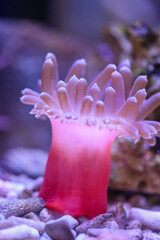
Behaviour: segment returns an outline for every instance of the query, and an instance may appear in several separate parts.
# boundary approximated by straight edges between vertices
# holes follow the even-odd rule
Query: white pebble
[[[71,231],[74,237],[75,238],[77,234],[76,231],[75,232],[72,228]]]
[[[40,213],[39,216],[40,220],[46,223],[47,222],[51,220],[55,219],[54,214],[54,213],[51,209],[43,208]]]
[[[143,232],[143,240],[160,240],[160,235],[156,234],[157,233],[147,232]]]
[[[38,240],[39,238],[39,234],[37,230],[26,225],[20,225],[18,226],[17,226],[1,230],[0,231],[0,240],[16,240],[14,239],[19,240]]]
[[[58,219],[57,221],[60,220],[64,220],[69,224],[67,225],[71,228],[74,228],[78,225],[78,221],[76,219],[69,215],[64,215],[64,216]]]
[[[14,199],[18,198],[18,196],[17,192],[16,192],[12,190],[8,192],[6,196],[6,198],[10,200],[14,200]]]
[[[45,233],[43,233],[40,238],[39,240],[53,240]]]
[[[66,221],[69,227],[69,228],[73,229],[74,228],[78,225],[78,221],[76,219],[69,215],[64,215],[64,216],[59,218],[56,220],[50,220],[53,222],[59,222],[63,221],[61,222]],[[50,222],[49,220],[48,224]]]
[[[24,190],[25,187],[24,184],[16,182],[6,181],[0,179],[0,191],[1,195],[0,193],[1,196],[5,195],[10,191],[16,192],[17,194]]]
[[[130,218],[135,219],[137,219],[141,221],[142,225],[143,225],[150,228],[150,229],[155,230],[160,230],[160,212],[153,211],[137,208],[132,208],[130,211]]]
[[[79,234],[75,239],[76,240],[82,240],[86,238],[87,236],[88,235],[81,233],[83,234]]]

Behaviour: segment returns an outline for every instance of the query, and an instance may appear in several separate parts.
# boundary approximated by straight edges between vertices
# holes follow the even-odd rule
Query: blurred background
[[[109,22],[113,22],[124,23],[129,24],[134,23],[138,20],[142,20],[146,23],[150,25],[155,27],[159,23],[160,19],[159,10],[160,12],[160,5],[159,0],[129,0],[131,1],[123,0],[111,0],[113,1],[105,0],[61,0],[58,1],[54,0],[23,0],[25,1],[17,0],[7,0],[3,1],[0,1],[0,18],[22,19],[31,20],[38,22],[43,23],[61,31],[77,35],[81,37],[85,37],[91,40],[93,38],[100,38],[102,33],[102,28]]]
[[[19,101],[21,94],[21,90],[28,87],[37,91],[37,80],[41,75],[41,70],[46,53],[50,51],[55,53],[57,57],[60,71],[60,75],[62,80],[74,60],[84,57],[87,61],[88,67],[86,72],[88,79],[92,79],[98,71],[102,69],[107,63],[111,62],[118,63],[122,57],[121,52],[125,50],[131,52],[131,43],[123,37],[119,30],[107,27],[115,24],[126,26],[134,24],[138,21],[144,22],[146,26],[141,28],[138,34],[143,35],[143,41],[148,33],[154,38],[154,34],[152,34],[152,29],[158,28],[160,23],[160,4],[159,0],[114,0],[110,1],[106,0],[25,0],[1,0],[0,3],[0,153],[2,154],[9,148],[21,147],[38,148],[48,151],[50,146],[51,138],[51,134],[49,121],[38,120],[28,114],[32,106],[25,106]],[[109,46],[114,41],[115,47]],[[124,43],[120,43],[122,38]]]

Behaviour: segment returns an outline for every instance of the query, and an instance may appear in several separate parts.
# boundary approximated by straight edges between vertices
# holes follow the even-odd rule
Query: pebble
[[[38,230],[40,232],[38,233],[43,233],[44,231],[45,224],[44,223],[40,221],[36,221],[34,220],[21,217],[17,217],[13,216],[8,219],[9,220],[19,225],[21,224],[25,224]]]
[[[39,191],[41,186],[43,182],[43,177],[39,176],[41,177],[39,177],[30,183],[27,187],[28,190],[32,192],[37,191]]]
[[[17,148],[13,149],[9,149],[5,154],[4,159],[4,166],[8,168],[11,172],[18,174],[22,174],[23,173],[30,177],[35,178],[40,177],[38,176],[43,176],[44,174],[45,167],[48,156],[49,155],[45,152],[41,150],[37,149]]]
[[[62,221],[63,222],[64,221],[68,224],[69,228],[73,229],[74,228],[78,225],[78,221],[76,219],[69,215],[64,215],[64,216],[56,220],[52,220],[47,222],[49,224],[51,224],[57,222],[61,222]]]
[[[95,237],[99,237],[100,240],[102,238],[99,236],[104,236],[103,240],[116,239],[116,240],[120,239],[125,240],[141,240],[143,235],[141,230],[140,229],[128,230],[119,229],[117,230],[102,228],[104,229],[97,228],[99,229],[94,228],[96,229],[88,229],[87,234],[90,236]],[[116,238],[119,236],[120,236],[120,238]]]
[[[62,216],[58,216],[60,215],[55,211],[51,210],[52,209],[43,208],[40,213],[39,216],[40,220],[44,222],[46,222],[51,220],[56,219]]]
[[[119,228],[121,229],[125,229],[127,225],[126,212],[124,208],[122,203],[118,203],[116,206],[116,213],[115,218]]]
[[[101,214],[92,219],[88,221],[83,223],[76,227],[76,229],[75,229],[77,233],[84,233],[86,232],[88,228],[94,228],[101,227],[103,223],[107,221],[108,219],[112,217],[112,213],[104,213],[106,214]]]
[[[39,194],[39,191],[36,191],[32,193],[32,197],[34,198],[38,198]]]
[[[76,240],[83,240],[88,236],[86,234],[82,233],[83,234],[79,234],[75,239]]]
[[[47,235],[49,234],[43,233],[40,238],[39,240],[53,240]]]
[[[72,234],[74,237],[75,238],[77,234],[72,228],[71,230]]]
[[[160,235],[158,235],[158,234],[146,231],[146,233],[144,230],[143,235],[143,240],[160,240]]]
[[[118,229],[119,228],[117,222],[113,220],[114,221],[109,221],[111,220],[104,222],[102,225],[102,227],[113,229]]]
[[[152,230],[159,230],[160,232],[160,212],[153,211],[141,209],[139,208],[132,208],[130,211],[130,218],[133,219],[139,219],[137,220],[141,221],[142,225],[143,225],[151,229]]]
[[[0,240],[38,240],[39,238],[39,234],[37,230],[33,228],[26,225],[20,225],[18,226],[17,226],[1,230],[0,231]]]
[[[129,224],[126,229],[140,229],[142,225],[141,221],[137,220],[139,219],[135,219],[133,220],[129,223]]]
[[[29,219],[36,220],[34,221],[39,221],[39,219],[37,215],[33,212],[31,212],[26,214],[22,217]]]
[[[29,190],[25,188],[23,191],[18,194],[18,199],[27,199],[33,197],[32,192]]]
[[[9,192],[13,192],[11,193],[15,192],[14,193],[17,197],[17,194],[21,192],[25,187],[24,184],[15,182],[7,181],[0,179],[0,196],[5,196],[9,195]]]
[[[117,201],[113,203],[108,206],[108,208],[107,212],[109,212],[115,215],[116,213],[117,205]],[[128,218],[129,212],[132,207],[130,203],[126,202],[123,202],[123,206],[125,210],[126,214],[127,219]]]
[[[0,229],[8,228],[13,226],[20,225],[24,224],[30,226],[28,227],[32,227],[36,229],[40,232],[40,234],[44,232],[44,230],[45,224],[43,222],[39,221],[37,221],[33,220],[20,217],[11,216],[10,218],[9,216],[9,218],[5,220],[1,220],[0,223]]]
[[[53,239],[56,240],[74,240],[74,237],[67,223],[63,220],[64,221],[55,221],[51,223],[50,223],[51,221],[46,223],[44,231]]]
[[[10,200],[14,200],[14,199],[18,198],[18,194],[14,191],[10,191],[6,194],[6,198]]]
[[[16,216],[20,216],[26,214],[24,213],[33,212],[38,212],[44,207],[45,203],[43,199],[41,198],[30,198],[28,199],[22,199],[10,200],[2,201],[0,204],[0,213],[4,215],[6,218],[13,215]]]
[[[84,216],[81,216],[77,218],[77,219],[79,223],[80,224],[81,224],[88,221],[89,219],[88,218]]]

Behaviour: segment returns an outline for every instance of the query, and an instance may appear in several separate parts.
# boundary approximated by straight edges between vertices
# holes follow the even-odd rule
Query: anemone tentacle
[[[144,118],[160,105],[160,93],[157,93],[147,99],[147,94],[145,88],[147,84],[147,76],[139,76],[132,85],[132,76],[129,59],[119,63],[118,69],[114,64],[110,64],[87,86],[87,82],[83,75],[85,70],[86,62],[82,59],[75,61],[64,80],[59,80],[58,66],[56,58],[53,53],[48,53],[42,69],[41,84],[41,93],[36,92],[28,88],[23,90],[21,101],[26,104],[35,105],[31,112],[38,118],[45,114],[50,119],[52,130],[52,143],[47,163],[43,182],[39,194],[45,201],[45,206],[64,214],[70,214],[75,217],[84,215],[89,218],[92,218],[99,214],[106,212],[107,206],[107,188],[109,179],[111,152],[112,143],[117,136],[125,136],[133,138],[135,143],[139,141],[141,137],[150,145],[156,144],[156,137],[160,135],[160,122],[154,121],[144,120]]]
[[[85,59],[80,59],[74,62],[69,71],[64,81],[59,80],[59,75],[56,57],[52,53],[48,53],[42,69],[41,84],[41,94],[30,89],[23,89],[22,94],[21,101],[26,104],[34,105],[34,109],[30,112],[38,117],[45,115],[51,119],[58,119],[64,122],[93,126],[109,129],[116,130],[118,135],[125,135],[133,138],[137,142],[141,136],[153,145],[154,137],[159,135],[160,122],[152,121],[144,121],[144,118],[157,107],[160,105],[160,93],[155,94],[146,100],[147,95],[145,88],[147,84],[147,76],[140,76],[139,75],[131,87],[132,75],[129,61],[126,60],[119,64],[118,70],[114,64],[109,64],[87,87],[87,83],[86,79],[82,78],[86,65]],[[111,86],[107,85],[111,82]],[[104,100],[102,97],[104,92]]]

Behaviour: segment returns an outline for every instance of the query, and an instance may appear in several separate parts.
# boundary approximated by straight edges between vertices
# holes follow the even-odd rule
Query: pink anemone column
[[[110,169],[111,148],[114,140],[117,135],[114,131],[112,132],[94,127],[82,126],[64,123],[62,124],[56,120],[51,120],[52,128],[52,144],[49,155],[43,183],[40,191],[39,196],[46,200],[46,207],[55,209],[65,214],[70,214],[75,217],[84,215],[90,218],[92,218],[99,214],[107,212],[107,191]]]

